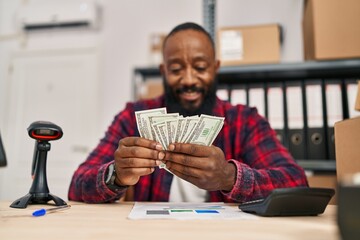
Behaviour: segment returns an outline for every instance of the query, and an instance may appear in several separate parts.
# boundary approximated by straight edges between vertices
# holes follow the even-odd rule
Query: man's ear
[[[218,72],[221,65],[221,64],[220,60],[216,60],[215,64],[215,68],[216,74]]]
[[[160,73],[163,77],[165,74],[165,67],[163,63],[162,62],[159,66]]]

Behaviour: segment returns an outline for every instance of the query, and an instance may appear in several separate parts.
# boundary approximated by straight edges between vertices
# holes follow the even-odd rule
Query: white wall
[[[94,98],[98,99],[101,108],[93,107],[99,117],[99,125],[92,128],[99,129],[98,140],[103,134],[115,114],[132,98],[132,71],[135,66],[145,66],[148,61],[148,48],[150,32],[168,32],[172,27],[181,22],[190,21],[201,23],[201,1],[195,2],[191,0],[178,1],[174,0],[140,1],[128,0],[124,1],[112,0],[102,0],[98,2],[102,10],[102,23],[99,30],[56,30],[37,32],[22,35],[16,27],[14,20],[17,8],[26,3],[43,3],[51,0],[32,0],[27,1],[13,0],[0,0],[0,101],[0,128],[8,157],[8,167],[0,169],[0,199],[14,200],[15,196],[20,197],[26,193],[31,186],[30,171],[33,151],[32,144],[24,148],[17,148],[13,145],[24,146],[24,144],[17,143],[11,136],[10,129],[21,133],[26,142],[34,142],[26,135],[26,128],[31,122],[19,124],[14,126],[15,119],[9,119],[9,98],[13,99],[18,96],[9,96],[12,62],[16,56],[60,53],[62,49],[67,54],[72,51],[76,52],[82,49],[92,49],[99,53],[100,66],[98,94],[94,94]],[[15,187],[10,178],[17,174],[28,181],[28,185]],[[48,160],[48,183],[57,176],[49,174],[56,166],[55,161]],[[60,197],[66,198],[63,189],[55,188],[53,184],[49,184],[51,192],[57,195],[61,192]],[[51,154],[59,150],[58,144],[66,140],[63,138],[56,142],[48,158],[54,158]],[[26,164],[27,171],[19,170],[18,166]],[[65,0],[52,0],[55,5]],[[76,169],[70,169],[71,173]],[[65,97],[69,94],[64,92]],[[64,103],[59,101],[59,105]]]
[[[0,3],[0,132],[5,128],[4,123],[4,119],[7,95],[7,77],[8,71],[12,71],[9,69],[8,60],[10,56],[12,50],[18,46],[18,41],[12,39],[19,39],[15,35],[17,34],[13,26],[13,15],[19,2],[18,0],[11,1],[7,1],[1,0]]]
[[[177,24],[187,21],[202,22],[202,0],[153,0],[149,1],[143,0],[113,0],[111,1],[103,1],[104,5],[104,22],[102,40],[103,38],[103,65],[104,69],[103,102],[103,123],[109,124],[115,113],[123,108],[124,103],[131,100],[133,91],[132,82],[132,72],[135,66],[147,66],[148,61],[149,43],[149,37],[152,32],[168,32]]]
[[[132,100],[133,85],[132,72],[135,67],[148,66],[149,52],[149,37],[152,32],[168,32],[176,25],[182,22],[191,21],[202,23],[202,0],[97,0],[102,10],[102,23],[99,30],[53,31],[23,35],[15,28],[15,15],[17,8],[26,3],[40,2],[44,0],[0,0],[0,132],[7,132],[7,127],[6,116],[9,109],[8,102],[9,73],[11,69],[10,61],[14,51],[45,50],[68,48],[98,48],[100,59],[100,86],[98,92],[99,109],[99,126],[93,126],[99,130],[100,138],[115,114],[124,107],[125,103]],[[282,62],[295,61],[302,61],[301,15],[303,0],[217,0],[217,26],[248,25],[279,22],[284,28],[284,42],[282,56]],[[29,159],[29,173],[33,149],[21,149],[24,156]],[[2,139],[6,147],[13,143],[11,138]],[[71,0],[45,0],[58,4],[62,2]],[[0,172],[0,182],[3,176],[3,172],[10,168],[2,168]],[[8,159],[9,165],[16,159]],[[47,168],[51,168],[50,162]]]

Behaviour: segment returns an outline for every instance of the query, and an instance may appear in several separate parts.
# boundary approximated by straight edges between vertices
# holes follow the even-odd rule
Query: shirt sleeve
[[[97,146],[88,157],[85,162],[80,165],[73,175],[68,194],[69,200],[77,201],[81,201],[89,203],[95,203],[112,202],[121,198],[126,191],[127,187],[120,188],[114,192],[107,187],[105,183],[106,174],[108,167],[113,161],[114,157],[113,156],[116,149],[117,149],[119,140],[125,137],[134,135],[136,128],[134,124],[134,111],[129,103],[123,111],[117,115],[116,115],[112,123],[109,127],[105,135]]]
[[[235,126],[237,133],[233,142],[239,143],[240,147],[234,149],[239,149],[235,155],[238,158],[228,160],[236,165],[237,173],[236,181],[233,188],[230,192],[221,191],[228,200],[238,202],[243,202],[266,197],[274,188],[280,188],[308,186],[307,180],[303,168],[298,165],[284,146],[279,141],[276,136],[276,132],[271,128],[267,120],[260,116],[255,108],[250,108],[247,114],[240,114],[237,123],[244,122]]]

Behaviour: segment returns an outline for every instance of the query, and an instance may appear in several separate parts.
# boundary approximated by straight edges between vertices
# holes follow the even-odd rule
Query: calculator
[[[243,212],[251,213],[262,216],[315,216],[323,213],[329,202],[335,193],[336,190],[329,188],[296,187],[298,188],[281,188],[275,189],[265,198],[251,201],[243,203],[238,206]]]

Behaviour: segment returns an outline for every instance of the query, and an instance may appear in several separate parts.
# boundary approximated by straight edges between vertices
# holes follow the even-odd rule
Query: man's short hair
[[[204,34],[206,34],[205,35],[211,43],[213,49],[215,52],[215,45],[213,40],[209,33],[201,26],[198,24],[191,22],[187,22],[180,24],[173,28],[170,32],[165,38],[163,42],[163,49],[169,37],[170,37],[176,33],[181,31],[188,30],[193,30],[198,31]]]

